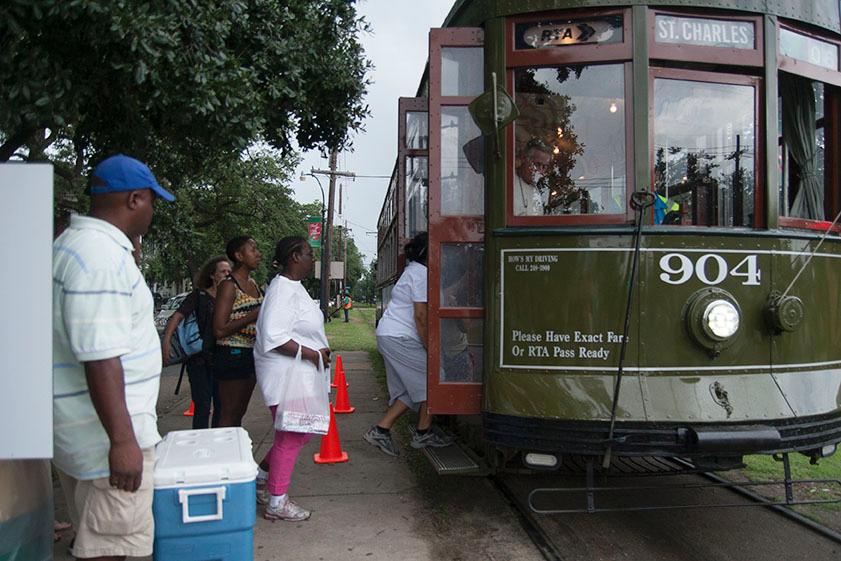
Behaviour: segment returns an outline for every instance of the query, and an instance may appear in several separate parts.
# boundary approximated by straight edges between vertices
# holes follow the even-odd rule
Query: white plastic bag
[[[301,350],[300,345],[294,363],[286,373],[281,383],[281,397],[277,406],[274,426],[276,430],[311,434],[326,435],[328,431],[330,419],[329,404],[329,374],[323,365],[321,356],[319,356],[319,365],[317,371],[307,368],[302,368]]]

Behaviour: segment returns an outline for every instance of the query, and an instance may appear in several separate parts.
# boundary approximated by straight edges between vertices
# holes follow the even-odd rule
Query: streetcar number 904
[[[686,255],[675,253],[665,254],[660,260],[659,265],[661,270],[660,279],[667,284],[678,285],[686,283],[694,276],[704,284],[709,285],[717,285],[721,283],[729,276],[744,279],[741,285],[754,286],[760,286],[761,272],[758,266],[758,258],[755,254],[747,256],[734,267],[730,269],[726,260],[718,254],[703,254],[693,263],[692,259]]]

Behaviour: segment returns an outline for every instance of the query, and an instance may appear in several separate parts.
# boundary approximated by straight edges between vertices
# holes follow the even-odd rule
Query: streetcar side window
[[[483,327],[484,323],[482,319],[454,318],[441,318],[441,330],[440,383],[481,383],[483,368]]]
[[[837,97],[836,88],[818,81],[780,71],[779,76],[779,121],[781,134],[779,139],[780,157],[780,212],[782,217],[798,220],[815,221],[831,221],[838,209],[838,196],[830,180],[833,175],[831,151],[827,149],[827,142],[831,137],[829,131],[833,124],[833,113],[831,109]]]
[[[406,199],[406,238],[413,238],[418,232],[427,231],[427,215],[428,171],[428,156],[407,156],[405,164],[406,175],[405,179]]]
[[[483,165],[484,147],[482,135],[469,113],[467,106],[446,106],[441,109],[441,157],[440,161],[441,215],[480,216],[484,214],[484,184]]]
[[[443,47],[441,51],[441,96],[475,96],[480,94],[484,91],[483,78],[484,58],[483,47]]]
[[[521,113],[515,123],[513,186],[513,216],[624,214],[626,205],[626,166],[625,73],[623,64],[585,64],[550,67],[525,67],[514,70],[515,99]]]
[[[484,243],[448,243],[441,245],[440,288],[440,298],[441,308],[482,308],[484,304]],[[450,317],[440,319],[440,383],[480,383],[482,378],[483,320],[478,318]]]
[[[657,78],[654,82],[654,156],[652,181],[655,192],[654,223],[658,225],[681,225],[747,227],[753,226],[755,210],[756,117],[755,104],[756,88],[749,84],[729,83]]]
[[[778,145],[779,225],[786,227],[825,230],[841,208],[841,174],[839,168],[839,127],[841,119],[841,56],[841,42],[819,31],[802,29],[798,25],[780,21],[778,29]]]
[[[428,113],[424,111],[410,111],[406,113],[406,149],[427,150],[429,138],[428,121]]]
[[[441,251],[440,300],[442,308],[482,308],[484,304],[483,288],[484,278],[484,245],[479,243],[459,243],[457,244],[442,244]]]

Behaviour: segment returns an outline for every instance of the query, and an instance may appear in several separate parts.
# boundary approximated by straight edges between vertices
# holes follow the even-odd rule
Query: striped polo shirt
[[[53,293],[54,461],[57,467],[74,478],[85,480],[109,476],[108,454],[110,442],[93,406],[88,389],[83,362],[119,357],[123,366],[126,403],[139,446],[146,449],[160,441],[157,425],[156,406],[161,368],[160,342],[153,321],[154,305],[152,295],[133,259],[131,242],[123,232],[108,222],[91,217],[73,216],[69,227],[53,244]]]

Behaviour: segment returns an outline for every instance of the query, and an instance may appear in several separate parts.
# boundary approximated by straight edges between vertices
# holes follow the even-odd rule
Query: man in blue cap
[[[92,198],[89,216],[72,216],[69,227],[54,241],[53,287],[54,459],[76,533],[72,552],[75,558],[119,559],[151,555],[154,531],[152,514],[154,447],[161,439],[157,429],[156,405],[161,367],[160,342],[153,322],[153,298],[133,257],[133,241],[144,235],[150,226],[156,198],[173,201],[175,197],[160,186],[146,164],[124,155],[115,155],[101,162],[93,171],[88,192]]]

